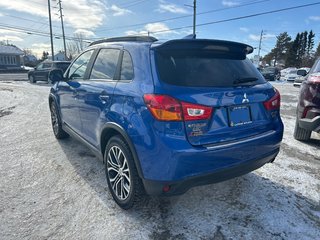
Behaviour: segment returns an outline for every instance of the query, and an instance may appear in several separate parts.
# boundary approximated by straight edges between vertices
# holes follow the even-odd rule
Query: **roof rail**
[[[120,37],[108,38],[95,41],[89,44],[89,46],[91,46],[97,44],[108,42],[143,42],[154,42],[159,40],[153,37],[147,36],[127,36],[125,37]]]

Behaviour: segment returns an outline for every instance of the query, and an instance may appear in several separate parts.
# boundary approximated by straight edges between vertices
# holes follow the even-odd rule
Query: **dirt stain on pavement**
[[[182,240],[187,238],[182,234],[175,234],[170,231],[170,223],[168,220],[168,218],[170,214],[170,210],[171,206],[170,199],[165,198],[161,198],[157,200],[158,204],[158,216],[159,214],[157,227],[149,236],[150,239],[161,240],[165,240],[169,239],[176,240]]]
[[[13,92],[13,89],[7,88],[0,88],[0,91],[6,91]]]
[[[11,107],[2,109],[0,109],[0,117],[6,116],[11,114],[14,112],[12,110],[16,107],[14,106]]]

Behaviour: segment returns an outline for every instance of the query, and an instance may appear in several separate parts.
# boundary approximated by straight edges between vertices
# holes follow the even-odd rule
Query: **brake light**
[[[264,105],[267,110],[276,110],[280,109],[280,103],[281,99],[279,91],[276,88],[275,90],[275,94],[272,98],[267,101],[266,101],[263,103]]]
[[[157,120],[166,121],[180,121],[184,120],[186,121],[201,120],[205,120],[210,118],[212,113],[212,109],[211,107],[195,104],[185,102],[181,102],[178,100],[169,96],[165,95],[145,94],[144,96],[144,100],[149,110],[152,114]]]
[[[303,112],[301,118],[305,118],[307,115],[309,111],[312,107],[305,107]]]
[[[148,94],[144,95],[144,100],[148,108],[152,114],[157,120],[170,121],[178,121],[182,120],[182,115],[181,106],[179,102],[175,99],[169,96],[163,95],[159,95]]]
[[[312,82],[313,83],[320,83],[320,76],[318,75],[312,75],[308,77],[308,81]]]

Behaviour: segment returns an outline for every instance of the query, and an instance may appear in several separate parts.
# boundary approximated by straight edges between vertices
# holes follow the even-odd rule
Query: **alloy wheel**
[[[59,126],[58,118],[55,106],[56,105],[52,104],[51,109],[51,123],[52,121],[53,130],[56,135],[58,134]]]
[[[123,200],[122,201],[127,199],[130,193],[131,188],[130,171],[127,159],[122,150],[117,146],[112,146],[109,151],[108,153],[107,162],[107,172],[110,183],[112,190],[119,200]]]

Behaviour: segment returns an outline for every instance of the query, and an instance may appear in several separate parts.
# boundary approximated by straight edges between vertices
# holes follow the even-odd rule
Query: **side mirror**
[[[64,81],[63,72],[63,71],[59,69],[55,69],[49,72],[49,76],[48,77],[51,83],[54,83],[60,81]]]
[[[298,70],[297,73],[297,75],[302,76],[306,76],[307,75],[307,71],[305,70]]]

